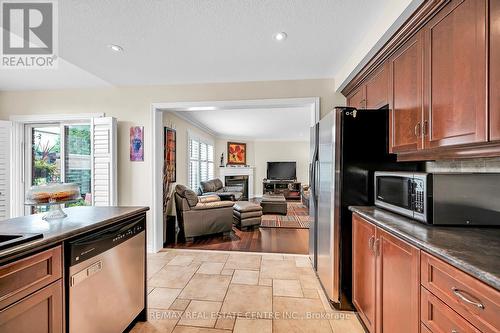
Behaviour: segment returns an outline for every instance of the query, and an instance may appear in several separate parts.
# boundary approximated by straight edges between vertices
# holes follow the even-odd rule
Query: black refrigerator
[[[309,253],[314,268],[331,303],[338,309],[351,309],[351,281],[352,259],[351,255],[352,215],[348,208],[352,205],[373,205],[374,172],[394,170],[421,171],[422,163],[397,163],[395,155],[388,153],[388,141],[389,113],[387,109],[369,110],[361,110],[345,107],[337,107],[311,128],[310,169],[310,213],[312,220],[309,237]]]

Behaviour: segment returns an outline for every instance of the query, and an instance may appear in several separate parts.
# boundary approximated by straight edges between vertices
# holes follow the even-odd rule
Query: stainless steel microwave
[[[375,172],[375,205],[425,223],[431,223],[432,201],[429,199],[432,195],[431,183],[432,185],[432,174],[411,172]]]
[[[448,173],[388,172],[375,172],[375,205],[425,223],[439,225],[500,226],[500,173]]]

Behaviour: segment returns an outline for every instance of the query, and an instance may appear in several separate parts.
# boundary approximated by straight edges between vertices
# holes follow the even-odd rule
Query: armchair
[[[176,185],[174,196],[178,222],[181,233],[187,241],[191,241],[193,237],[220,233],[224,233],[224,236],[228,236],[232,229],[233,213],[233,202],[227,201],[223,201],[216,195],[197,196],[195,192],[182,185]]]

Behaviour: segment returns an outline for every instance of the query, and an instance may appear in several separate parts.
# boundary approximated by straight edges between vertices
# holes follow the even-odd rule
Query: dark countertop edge
[[[125,207],[134,208],[135,210],[120,215],[120,216],[101,221],[75,230],[72,232],[61,233],[60,235],[49,238],[43,238],[0,251],[0,266],[13,260],[24,256],[28,254],[34,253],[41,249],[49,248],[68,239],[84,234],[90,231],[99,229],[105,226],[117,223],[127,218],[137,216],[150,210],[150,207],[141,206],[135,207],[123,206]]]
[[[478,280],[497,290],[500,290],[500,280],[496,276],[454,256],[452,256],[444,249],[440,249],[433,246],[426,242],[413,237],[409,234],[403,231],[391,227],[367,214],[358,208],[358,206],[349,206],[349,210],[360,215],[382,229],[399,238],[417,247],[421,250],[435,256],[444,261],[448,264],[468,274]],[[451,256],[454,259],[450,259]]]

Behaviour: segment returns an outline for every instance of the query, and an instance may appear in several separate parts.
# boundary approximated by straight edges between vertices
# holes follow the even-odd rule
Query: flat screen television
[[[296,162],[267,162],[267,179],[272,180],[296,180]]]

